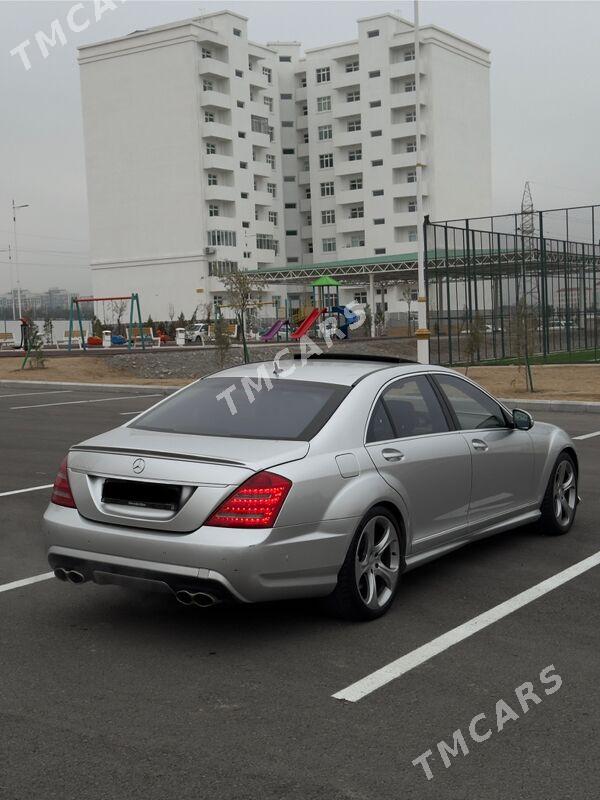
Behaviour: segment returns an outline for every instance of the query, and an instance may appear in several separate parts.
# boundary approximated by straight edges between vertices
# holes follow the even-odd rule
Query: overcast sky
[[[87,2],[77,18],[93,20],[87,30],[75,35],[64,22],[75,0],[37,2],[0,0],[0,251],[12,241],[11,198],[31,206],[17,213],[22,285],[36,291],[56,284],[76,291],[89,290],[87,207],[76,49],[83,44],[125,34],[135,30],[228,7],[249,17],[249,38],[258,42],[296,39],[308,47],[356,38],[355,18],[391,10],[411,20],[413,2],[216,2],[197,2],[129,0],[95,21],[93,3]],[[421,23],[434,23],[492,49],[491,91],[494,212],[518,209],[525,179],[531,180],[536,209],[600,202],[600,173],[598,153],[600,140],[600,2],[449,2],[421,2]],[[59,18],[67,35],[67,44],[52,49],[44,61],[34,41],[37,30],[49,33],[53,21]],[[8,52],[29,38],[31,69],[26,72],[20,58]],[[0,295],[9,289],[7,254],[0,252]]]

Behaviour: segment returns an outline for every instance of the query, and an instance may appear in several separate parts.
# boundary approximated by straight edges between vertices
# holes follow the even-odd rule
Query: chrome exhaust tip
[[[74,570],[70,570],[66,572],[67,579],[71,582],[75,584],[80,584],[86,581],[85,575],[80,572]]]
[[[189,606],[193,604],[192,594],[186,590],[181,590],[177,592],[176,591],[175,596],[178,601],[179,602],[184,605]]]
[[[193,593],[187,590],[181,590],[175,593],[176,599],[182,604],[187,606],[196,605],[197,607],[206,608],[210,607],[219,603],[219,600],[214,596],[205,592],[199,592]]]
[[[65,582],[69,580],[68,578],[67,571],[63,568],[56,568],[54,571],[54,576],[61,581]]]

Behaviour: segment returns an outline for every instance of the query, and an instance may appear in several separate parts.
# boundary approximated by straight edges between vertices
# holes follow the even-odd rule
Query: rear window
[[[228,378],[218,377],[201,380],[142,416],[129,427],[137,429],[185,434],[264,439],[309,440],[315,435],[330,417],[350,390],[348,386],[272,378],[270,389],[265,379],[251,378]]]

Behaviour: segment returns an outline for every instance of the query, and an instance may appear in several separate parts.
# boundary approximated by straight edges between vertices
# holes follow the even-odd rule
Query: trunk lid
[[[105,523],[177,533],[188,533],[200,527],[212,511],[238,486],[256,472],[305,457],[309,449],[309,442],[231,438],[175,434],[122,427],[98,436],[72,448],[69,453],[69,480],[79,513],[86,518]]]

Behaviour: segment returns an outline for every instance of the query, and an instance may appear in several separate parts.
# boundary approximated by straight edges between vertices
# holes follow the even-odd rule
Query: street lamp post
[[[13,316],[13,320],[16,320],[16,313],[14,293],[13,279],[12,266],[12,252],[10,243],[7,249],[0,250],[0,252],[4,253],[8,253],[9,265],[9,272],[10,290]]]
[[[13,220],[14,240],[15,266],[17,289],[17,300],[19,317],[22,317],[21,291],[20,280],[20,275],[18,261],[17,228],[16,221],[16,210],[29,207],[29,204],[24,204],[16,205],[13,198],[12,203]]]

